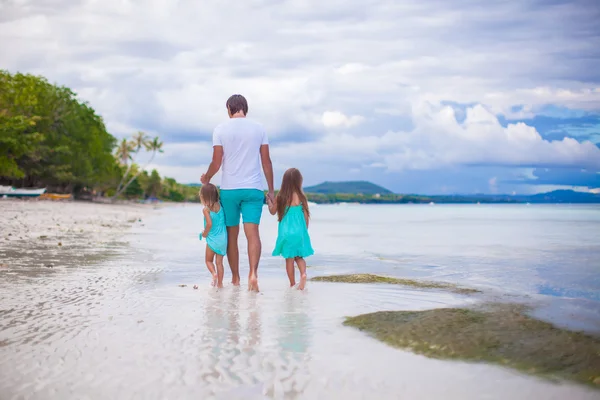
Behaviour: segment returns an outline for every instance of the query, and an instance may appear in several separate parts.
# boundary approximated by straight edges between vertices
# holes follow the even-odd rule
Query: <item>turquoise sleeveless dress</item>
[[[212,222],[212,227],[206,238],[207,244],[211,250],[220,255],[226,255],[227,249],[227,233],[226,229],[224,216],[223,207],[221,206],[218,212],[209,211]],[[206,227],[206,218],[204,221],[204,227]],[[199,235],[200,240],[202,240],[202,234]]]
[[[302,205],[290,206],[279,223],[277,241],[272,255],[276,257],[280,255],[285,258],[306,257],[310,256],[314,254],[309,235],[302,207]]]

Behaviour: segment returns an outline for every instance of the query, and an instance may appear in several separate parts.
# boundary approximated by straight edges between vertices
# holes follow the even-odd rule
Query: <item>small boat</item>
[[[64,194],[48,193],[44,193],[39,197],[43,199],[56,200],[66,200],[71,199],[71,194]]]
[[[41,189],[16,189],[10,186],[0,186],[0,197],[38,197],[43,194],[47,190],[45,188]]]

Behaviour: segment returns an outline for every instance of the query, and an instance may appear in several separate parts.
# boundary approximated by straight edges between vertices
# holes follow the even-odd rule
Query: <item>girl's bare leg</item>
[[[299,268],[300,272],[300,281],[298,287],[299,290],[304,290],[304,289],[306,285],[307,278],[306,269],[306,264],[305,260],[301,257],[297,257],[295,260]]]
[[[212,276],[212,281],[211,285],[214,286],[217,284],[217,274],[213,260],[214,260],[216,254],[207,244],[205,255],[205,259],[206,265],[208,269]]]
[[[285,260],[286,262],[286,269],[287,273],[290,283],[290,287],[296,286],[295,285],[295,274],[294,263],[294,259],[290,258]]]
[[[224,272],[223,262],[224,256],[222,255],[216,254],[217,278],[218,276],[217,283],[217,287],[219,288],[223,288],[223,284]]]

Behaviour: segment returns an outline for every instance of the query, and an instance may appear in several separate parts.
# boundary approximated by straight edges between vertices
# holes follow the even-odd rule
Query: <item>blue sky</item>
[[[277,180],[288,166],[301,169],[308,185],[327,180],[369,180],[401,193],[531,193],[561,188],[600,189],[600,67],[600,5],[596,0],[490,2],[483,0],[428,1],[370,0],[359,2],[300,0],[248,0],[235,6],[218,1],[164,0],[10,0],[0,3],[0,68],[44,75],[52,81],[71,87],[103,116],[110,132],[121,138],[141,129],[164,140],[166,150],[150,166],[183,182],[197,182],[211,158],[212,129],[226,118],[225,102],[232,93],[243,93],[250,102],[249,117],[261,121],[269,133]]]

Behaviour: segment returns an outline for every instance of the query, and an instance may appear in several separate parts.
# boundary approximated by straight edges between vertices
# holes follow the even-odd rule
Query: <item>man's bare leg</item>
[[[232,283],[235,287],[240,285],[239,262],[239,253],[238,244],[239,230],[239,226],[234,226],[232,227],[227,227],[228,238],[227,257],[228,261],[232,274]]]
[[[250,291],[259,291],[258,282],[258,266],[262,249],[259,231],[259,224],[244,223],[244,230],[248,244],[249,270],[249,280],[248,287]]]

